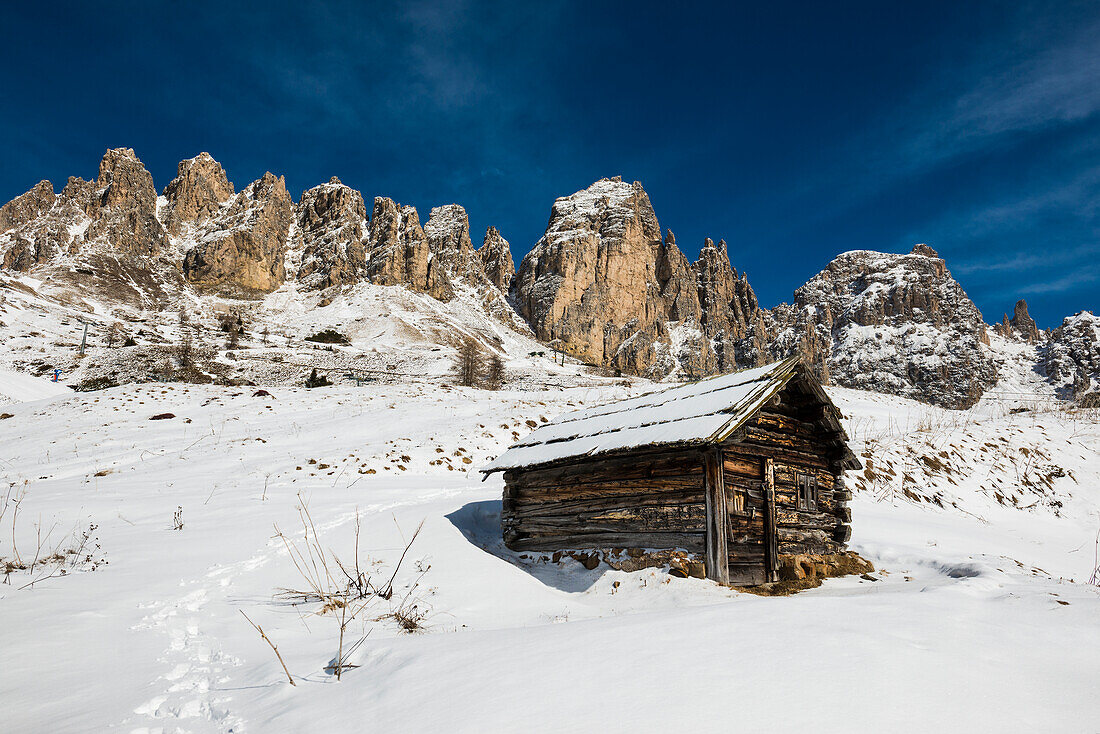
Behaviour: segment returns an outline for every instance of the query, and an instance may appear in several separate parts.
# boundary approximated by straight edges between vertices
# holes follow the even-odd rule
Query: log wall
[[[586,462],[538,470],[506,472],[502,514],[505,545],[515,550],[555,550],[569,548],[678,548],[701,553],[705,551],[706,521],[702,454],[697,450],[681,450],[676,452],[657,453]]]
[[[737,442],[726,446],[724,450],[725,483],[728,489],[745,492],[748,504],[763,518],[764,480],[765,459],[772,458],[776,515],[777,551],[780,555],[809,553],[831,554],[843,551],[846,540],[850,537],[848,499],[829,447],[816,437],[814,424],[766,407],[747,423]],[[817,503],[814,511],[798,508],[798,474],[809,474],[817,479]],[[762,555],[764,528],[751,517],[735,520],[745,533],[759,539]],[[731,561],[756,561],[755,542],[740,550],[731,543]]]

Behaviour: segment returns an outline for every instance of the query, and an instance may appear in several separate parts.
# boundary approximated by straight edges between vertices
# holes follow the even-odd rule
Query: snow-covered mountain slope
[[[853,546],[880,569],[868,578],[846,577],[792,597],[760,597],[651,569],[633,574],[505,550],[499,537],[500,479],[481,480],[475,469],[554,414],[637,392],[618,383],[536,391],[478,391],[432,383],[315,389],[165,384],[129,385],[48,402],[17,405],[0,425],[7,529],[17,500],[16,535],[23,560],[35,555],[39,522],[50,550],[88,541],[66,576],[33,581],[42,571],[14,570],[0,590],[0,690],[5,691],[4,729],[12,731],[350,731],[369,726],[388,731],[726,731],[732,699],[739,700],[737,727],[767,731],[1092,730],[1100,592],[1085,582],[1093,572],[1100,515],[1100,425],[1094,412],[1075,410],[1009,412],[1023,406],[990,399],[963,413],[889,396],[843,389],[831,390],[867,467],[853,476]],[[398,569],[391,599],[377,602],[350,625],[345,642],[357,645],[339,683],[327,670],[337,654],[339,622],[334,611],[283,593],[307,585],[273,525],[298,549],[313,532],[327,553],[385,583],[421,520],[425,524]],[[278,659],[241,611],[269,636],[297,684],[290,687]],[[15,557],[7,531],[0,536],[0,556]],[[305,502],[313,521],[306,532],[297,508]]]
[[[794,306],[783,305],[772,311],[777,323],[776,347],[781,353],[800,353],[807,362],[817,365],[823,376],[840,385],[916,398],[945,407],[970,407],[998,377],[987,350],[989,338],[981,313],[954,279],[937,253],[926,245],[916,245],[909,254],[901,255],[861,250],[839,254],[823,271],[796,290]]]
[[[556,355],[536,340],[519,319],[494,319],[481,292],[465,283],[457,283],[447,303],[401,286],[380,286],[365,281],[318,292],[310,284],[292,280],[259,300],[238,300],[183,290],[168,308],[147,309],[56,289],[50,282],[24,274],[0,275],[0,337],[8,347],[0,352],[0,367],[49,376],[58,368],[65,384],[83,389],[130,382],[168,381],[282,384],[301,384],[315,367],[335,382],[354,382],[356,377],[390,382],[434,380],[450,372],[456,348],[466,336],[477,340],[487,355],[500,355],[507,368],[506,384],[517,386],[608,381],[572,358],[556,365]],[[308,339],[329,329],[345,337],[347,344],[325,344]],[[225,328],[239,316],[244,331],[233,344]],[[86,323],[88,328],[86,355],[78,354]],[[185,361],[180,350],[189,341],[189,357]]]

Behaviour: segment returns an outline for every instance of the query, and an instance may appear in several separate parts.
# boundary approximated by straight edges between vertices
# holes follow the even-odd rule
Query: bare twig
[[[264,632],[261,627],[254,623],[243,610],[240,610],[242,615],[258,632],[264,640],[270,646],[280,663],[287,677],[289,682],[292,686],[297,686],[278,650],[277,647],[269,637]]]

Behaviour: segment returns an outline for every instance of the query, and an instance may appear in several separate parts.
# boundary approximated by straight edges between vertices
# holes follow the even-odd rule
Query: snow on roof
[[[686,384],[594,408],[568,413],[537,429],[480,470],[489,473],[646,446],[704,444],[720,441],[742,425],[795,374],[798,358],[791,358],[769,365]]]

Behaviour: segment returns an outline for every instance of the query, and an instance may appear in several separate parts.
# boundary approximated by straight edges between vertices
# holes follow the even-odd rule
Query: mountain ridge
[[[1100,360],[1090,321],[1078,314],[1050,333],[1039,330],[1023,302],[991,328],[936,252],[925,244],[899,255],[860,249],[841,253],[795,292],[790,303],[761,308],[747,276],[735,268],[725,242],[706,239],[695,262],[681,251],[671,230],[662,230],[643,184],[609,177],[554,201],[545,233],[516,266],[508,242],[495,227],[488,227],[479,248],[473,245],[466,211],[457,203],[433,207],[423,225],[417,209],[377,195],[368,214],[365,196],[334,177],[291,198],[283,177],[268,173],[237,191],[220,164],[206,152],[180,162],[175,176],[158,196],[151,176],[132,149],[120,148],[105,153],[94,182],[72,176],[59,194],[47,180],[0,208],[0,266],[6,272],[35,274],[62,298],[90,297],[152,311],[168,311],[206,295],[250,304],[291,285],[301,299],[316,292],[318,307],[361,282],[425,293],[444,307],[457,297],[494,322],[595,367],[656,379],[693,379],[798,354],[827,382],[901,395],[948,407],[969,407],[998,381],[998,369],[988,334],[1036,346],[1035,364],[1064,395],[1081,397],[1100,390]]]

